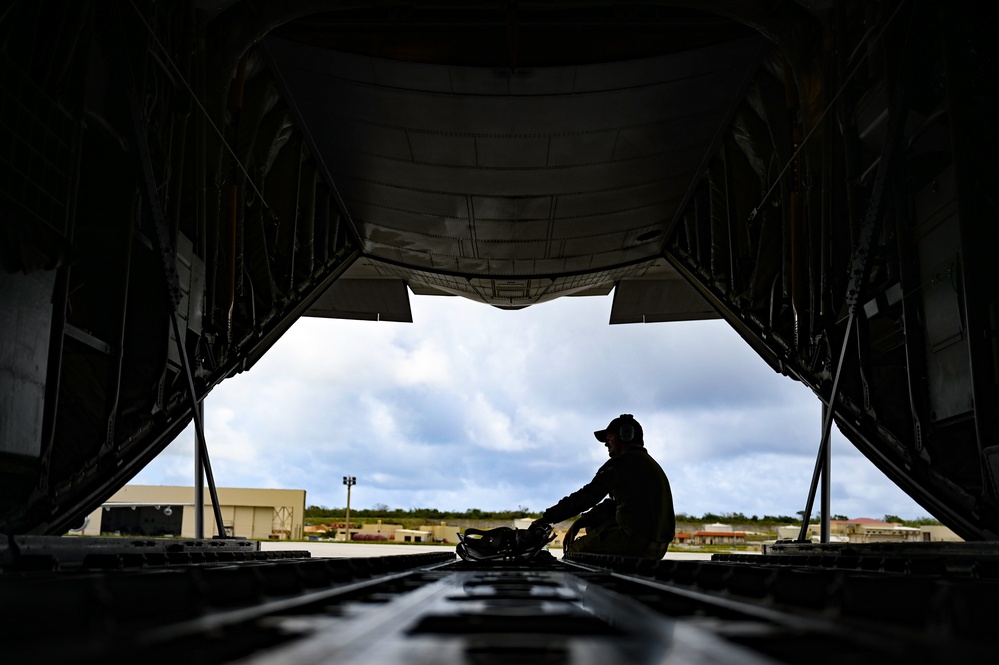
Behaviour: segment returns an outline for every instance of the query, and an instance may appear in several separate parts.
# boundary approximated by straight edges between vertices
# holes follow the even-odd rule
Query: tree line
[[[708,512],[701,516],[690,515],[685,513],[676,513],[676,523],[721,523],[745,525],[757,524],[764,525],[800,523],[804,516],[804,511],[797,511],[794,516],[786,515],[765,515],[761,517],[756,515],[747,516],[740,512],[734,512],[717,514]],[[877,519],[891,523],[897,523],[913,527],[935,525],[941,524],[938,520],[928,517],[919,517],[915,519],[907,520],[896,515],[887,514]],[[853,518],[840,514],[832,514],[830,520],[847,521]],[[814,511],[810,519],[811,524],[817,523],[821,517]]]
[[[413,508],[409,509],[391,508],[383,504],[378,504],[371,508],[365,509],[351,508],[351,516],[376,518],[417,518],[431,520],[463,519],[468,520],[511,520],[521,518],[538,518],[541,513],[532,513],[526,508],[521,507],[515,510],[506,510],[490,511],[473,508],[463,511],[450,511],[431,508]],[[308,506],[305,511],[305,518],[326,518],[343,517],[346,509],[342,507]]]
[[[363,509],[351,509],[351,515],[360,518],[379,518],[441,520],[509,520],[521,518],[537,519],[541,514],[522,506],[512,510],[501,510],[493,511],[471,508],[464,511],[451,511],[432,508],[391,508],[384,504],[377,504],[371,508]],[[755,515],[747,516],[740,512],[715,513],[709,512],[699,516],[682,512],[676,514],[677,524],[700,523],[721,523],[741,525],[768,525],[798,523],[802,520],[804,511],[799,511],[794,515]],[[344,507],[307,506],[305,513],[305,518],[330,518],[343,517],[346,512]],[[933,518],[922,517],[911,520],[906,520],[894,515],[886,514],[881,519],[886,522],[897,522],[909,526],[937,525],[941,523]],[[847,515],[831,515],[832,520],[848,520]],[[813,523],[820,519],[817,513],[810,518]]]

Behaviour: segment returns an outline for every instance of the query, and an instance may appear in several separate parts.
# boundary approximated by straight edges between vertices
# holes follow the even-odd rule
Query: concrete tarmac
[[[284,550],[309,551],[312,557],[335,558],[390,556],[425,552],[455,552],[455,545],[390,544],[364,542],[290,541],[261,541],[261,550]],[[710,560],[711,553],[681,552],[668,551],[664,558],[682,560]],[[557,558],[561,558],[563,549],[559,548],[551,548],[550,553]]]

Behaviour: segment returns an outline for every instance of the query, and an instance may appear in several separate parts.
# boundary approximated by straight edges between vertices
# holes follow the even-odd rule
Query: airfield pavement
[[[294,541],[261,541],[261,550],[265,551],[282,550],[309,551],[312,557],[334,558],[388,556],[410,554],[424,552],[454,552],[454,545],[385,544],[353,542]],[[711,553],[685,552],[676,552],[668,551],[664,559],[710,560]],[[557,558],[562,558],[562,548],[551,548],[550,553]]]

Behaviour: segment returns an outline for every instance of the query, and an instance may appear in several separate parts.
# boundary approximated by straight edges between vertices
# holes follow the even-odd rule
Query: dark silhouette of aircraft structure
[[[500,308],[523,308],[563,296],[614,295],[610,324],[722,318],[775,370],[813,391],[827,414],[808,501],[810,511],[833,423],[882,471],[933,515],[970,541],[999,539],[999,301],[996,103],[999,99],[999,44],[995,3],[839,0],[584,2],[256,2],[244,0],[61,2],[16,0],[0,13],[0,389],[0,531],[9,535],[65,533],[132,477],[193,420],[198,402],[218,383],[250,368],[301,315],[409,322],[409,293],[461,296]]]

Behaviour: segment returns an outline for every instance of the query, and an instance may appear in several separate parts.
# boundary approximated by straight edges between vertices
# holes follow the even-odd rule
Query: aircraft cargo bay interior
[[[112,1],[13,1],[0,12],[0,589],[4,647],[26,661],[188,660],[192,662],[378,662],[519,663],[781,662],[985,658],[994,653],[999,560],[999,299],[995,105],[999,100],[999,7],[984,1],[846,0],[567,2]],[[777,373],[813,394],[824,411],[805,512],[829,517],[820,481],[828,474],[829,432],[835,427],[892,482],[967,542],[851,545],[791,539],[758,556],[722,555],[700,562],[575,555],[559,560],[456,561],[453,552],[336,560],[238,539],[63,539],[194,422],[209,496],[194,501],[219,507],[199,405],[215,386],[251,369],[298,318],[411,322],[410,296],[453,296],[505,311],[541,306],[558,297],[612,295],[611,324],[722,319]],[[39,624],[65,638],[39,641]]]

